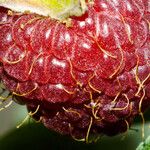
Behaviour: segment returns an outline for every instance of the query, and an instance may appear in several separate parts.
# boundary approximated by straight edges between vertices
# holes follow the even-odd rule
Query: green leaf
[[[150,135],[145,141],[140,143],[140,144],[137,148],[136,150],[150,150]]]
[[[85,13],[87,6],[86,8],[86,4],[85,0],[0,0],[0,5],[18,12],[22,12],[27,11],[33,12],[41,15],[48,16],[49,16],[56,19],[60,19],[61,20],[69,17],[70,16],[80,16]]]

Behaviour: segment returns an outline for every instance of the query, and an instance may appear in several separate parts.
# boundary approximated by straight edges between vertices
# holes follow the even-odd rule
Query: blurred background
[[[90,144],[86,144],[81,142],[77,142],[68,137],[64,136],[62,136],[45,128],[44,126],[39,123],[35,123],[32,119],[29,120],[18,129],[15,127],[18,125],[22,122],[27,115],[27,111],[25,106],[18,105],[14,101],[11,106],[6,109],[1,111],[0,114],[0,150],[28,150],[41,150],[45,149],[56,150],[90,150],[135,150],[138,145],[143,139],[142,140],[141,128],[142,124],[141,119],[140,117],[137,117],[133,126],[132,125],[132,130],[125,134],[113,137],[103,137],[99,139],[97,143]],[[146,120],[147,120],[145,124],[145,139],[149,134],[150,136],[150,122],[148,122],[148,120],[150,112],[147,112],[145,116]]]

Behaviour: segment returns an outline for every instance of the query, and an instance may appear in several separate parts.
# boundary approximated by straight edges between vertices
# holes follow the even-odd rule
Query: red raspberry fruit
[[[19,13],[13,12],[10,16],[7,9],[0,7],[0,44],[1,80],[6,87],[12,94],[19,103],[24,103],[27,107],[29,111],[33,112],[37,109],[36,114],[32,115],[36,120],[40,120],[47,128],[54,130],[62,134],[69,135],[76,139],[81,139],[88,140],[89,135],[104,134],[112,136],[113,135],[124,132],[129,128],[135,116],[139,114],[143,117],[143,113],[150,105],[150,12],[148,0],[120,0],[116,1],[110,0],[95,0],[93,4],[88,4],[88,10],[82,17],[71,17],[71,26],[68,27],[64,24],[56,20],[49,17],[40,16],[36,14]]]

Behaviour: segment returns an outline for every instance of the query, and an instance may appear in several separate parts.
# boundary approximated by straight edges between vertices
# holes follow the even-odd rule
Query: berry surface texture
[[[26,105],[30,115],[36,120],[42,122],[48,129],[53,130],[61,134],[70,136],[76,140],[89,142],[91,138],[103,135],[111,136],[125,132],[130,128],[135,116],[140,115],[144,119],[143,115],[144,111],[150,107],[150,0],[94,0],[85,2],[87,7],[84,13],[79,16],[71,16],[64,20],[60,20],[30,12],[24,12],[22,13],[10,10],[0,6],[0,75],[1,81],[10,94],[18,103]]]

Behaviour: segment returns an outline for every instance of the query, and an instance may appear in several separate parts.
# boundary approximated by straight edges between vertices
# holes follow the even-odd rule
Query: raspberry
[[[75,139],[79,139],[88,141],[89,135],[99,135],[103,134],[111,136],[127,131],[135,118],[139,113],[143,118],[143,112],[150,107],[150,15],[150,11],[148,5],[148,0],[128,0],[125,2],[121,0],[116,1],[96,0],[92,3],[87,3],[88,9],[82,16],[77,17],[71,16],[71,27],[57,20],[31,13],[21,13],[13,12],[10,16],[7,9],[0,7],[0,42],[1,80],[6,87],[17,101],[26,105],[30,113],[37,109],[36,113],[32,115],[34,119],[39,120],[48,128],[65,135],[70,135]]]

